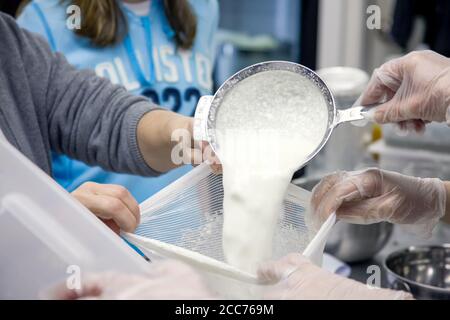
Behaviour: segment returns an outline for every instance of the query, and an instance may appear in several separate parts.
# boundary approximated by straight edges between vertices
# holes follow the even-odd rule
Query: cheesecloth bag
[[[222,247],[223,199],[222,175],[213,174],[208,164],[204,163],[194,169],[141,204],[141,222],[134,234],[126,233],[122,235],[146,254],[151,261],[162,258],[174,258],[187,263],[202,272],[207,278],[212,289],[225,298],[257,298],[262,286],[267,285],[260,282],[256,276],[242,271],[230,265],[225,262]],[[309,206],[310,192],[291,184],[284,201],[284,211],[279,217],[274,237],[273,250],[273,258],[279,258],[289,253],[296,252],[302,253],[310,243],[315,234],[309,229],[305,220],[305,216]],[[323,246],[319,251],[318,264],[320,264],[323,251]]]

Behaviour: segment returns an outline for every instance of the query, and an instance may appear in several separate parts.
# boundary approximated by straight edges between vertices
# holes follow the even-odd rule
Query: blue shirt
[[[26,6],[18,19],[18,23],[23,27],[44,36],[48,41],[54,51],[62,52],[71,64],[80,69],[93,69],[99,76],[109,78],[113,83],[120,84],[134,94],[146,96],[158,105],[188,116],[192,116],[199,98],[212,92],[212,71],[214,59],[214,37],[218,24],[218,0],[190,0],[191,5],[197,17],[197,35],[192,49],[186,50],[178,49],[174,40],[174,34],[165,15],[162,0],[152,0],[149,16],[138,16],[122,5],[128,24],[128,34],[122,43],[104,48],[94,47],[87,38],[80,37],[66,26],[66,6],[59,0],[35,0]],[[72,191],[86,181],[94,181],[100,183],[118,184],[127,188],[139,202],[144,200],[189,171],[192,166],[184,166],[155,178],[147,178],[124,174],[119,174],[106,171],[99,167],[91,167],[83,163],[58,154],[53,154],[53,176],[67,191]]]

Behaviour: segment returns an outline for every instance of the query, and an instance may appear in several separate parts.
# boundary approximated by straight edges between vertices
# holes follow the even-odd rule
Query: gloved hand
[[[120,229],[132,233],[140,222],[140,210],[137,202],[127,189],[119,185],[104,184],[100,184],[92,182],[86,182],[76,189],[70,194],[74,197],[98,217],[109,227],[115,232],[119,233]]]
[[[324,299],[337,300],[401,300],[412,299],[412,296],[406,292],[375,288],[370,288],[363,284],[331,273],[314,265],[306,258],[299,254],[291,254],[277,261],[267,263],[259,268],[258,275],[262,280],[269,281],[277,281],[277,283],[265,290],[264,299],[289,299],[294,300],[311,299],[326,300]]]
[[[198,299],[213,299],[215,297],[206,286],[202,278],[188,266],[182,263],[171,260],[151,264],[148,274],[139,275],[110,272],[86,275],[82,279],[82,285],[80,289],[69,289],[65,283],[60,284],[43,292],[40,296],[44,299],[73,300],[77,299],[120,300],[135,300],[168,299],[175,300]]]
[[[450,98],[450,59],[431,51],[417,51],[400,58],[389,61],[374,71],[368,86],[361,99],[361,105],[367,105],[378,103],[383,103],[374,110],[374,120],[379,123],[399,123],[401,128],[423,131],[426,123],[431,121],[442,122],[450,118],[449,114]]]
[[[445,216],[446,204],[446,190],[443,182],[439,179],[410,177],[398,173],[373,168],[362,171],[352,172],[338,172],[325,177],[313,190],[311,201],[312,211],[308,217],[317,229],[331,213],[336,212],[337,217],[348,222],[360,224],[367,224],[385,221],[408,226],[413,232],[426,238],[431,235],[432,230],[441,217]]]

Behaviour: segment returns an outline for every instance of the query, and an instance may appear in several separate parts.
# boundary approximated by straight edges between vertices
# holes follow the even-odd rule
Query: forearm
[[[49,136],[52,149],[59,152],[92,165],[97,165],[111,171],[129,173],[147,176],[157,174],[145,164],[137,144],[137,126],[139,122],[154,106],[145,99],[128,93],[124,88],[113,85],[105,79],[100,79],[90,72],[75,70],[68,66],[65,61],[58,59],[58,71],[54,72],[50,86],[47,103],[49,118]]]
[[[118,172],[125,172],[147,176],[166,172],[182,163],[173,163],[171,155],[173,149],[178,142],[171,139],[173,132],[178,129],[183,130],[190,138],[192,130],[192,119],[163,109],[157,109],[143,97],[134,96],[126,92],[122,87],[114,86],[106,80],[98,78],[92,74],[72,70],[63,63],[64,75],[54,77],[59,79],[68,77],[67,73],[71,73],[70,82],[57,92],[63,92],[64,100],[58,96],[58,101],[66,101],[58,106],[54,112],[52,129],[56,131],[52,136],[57,137],[57,133],[61,132],[68,137],[75,137],[75,142],[71,139],[57,145],[62,140],[56,139],[54,144],[63,152],[91,164],[101,165],[107,169]]]
[[[122,87],[112,84],[106,79],[97,77],[94,72],[85,70],[80,71],[71,66],[61,54],[53,53],[44,39],[34,34],[17,28],[11,21],[10,34],[15,35],[11,41],[20,51],[18,63],[26,73],[29,90],[41,129],[40,133],[47,142],[50,149],[58,153],[64,154],[92,165],[98,165],[110,171],[131,173],[146,176],[157,174],[145,162],[140,152],[137,141],[137,126],[142,117],[155,107],[146,98],[132,95]]]
[[[144,159],[149,166],[156,171],[162,173],[179,166],[180,162],[172,160],[172,151],[176,144],[180,142],[179,140],[172,141],[172,135],[175,130],[179,130],[190,138],[192,130],[192,119],[166,110],[155,110],[143,116],[138,124],[137,131],[137,137],[139,148]]]

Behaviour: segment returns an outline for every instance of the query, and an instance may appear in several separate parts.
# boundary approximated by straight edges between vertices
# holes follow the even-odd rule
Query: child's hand
[[[221,172],[221,165],[214,153],[206,142],[202,142],[194,141],[193,131],[194,119],[166,110],[153,110],[144,116],[139,123],[137,132],[138,144],[142,155],[148,166],[158,172],[163,173],[182,165],[191,164],[195,166],[200,164],[208,159],[214,172]]]
[[[218,174],[222,173],[222,165],[219,159],[212,149],[208,142],[202,140],[201,145],[202,157],[202,161],[208,161],[209,164],[211,168],[214,173]],[[198,164],[193,164],[196,165]]]
[[[92,182],[86,182],[71,193],[74,197],[98,217],[115,232],[117,233],[121,230],[132,233],[140,222],[140,212],[138,203],[129,192],[126,188],[118,185],[104,184],[100,184]]]

